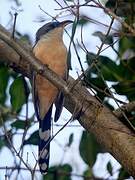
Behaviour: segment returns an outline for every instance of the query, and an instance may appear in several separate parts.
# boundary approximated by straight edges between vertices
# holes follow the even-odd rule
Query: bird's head
[[[46,24],[39,29],[36,34],[36,42],[40,40],[42,36],[50,34],[52,32],[57,33],[58,32],[62,32],[65,26],[71,23],[72,23],[74,22],[70,20],[66,20],[61,22],[56,21],[54,22],[50,22]]]

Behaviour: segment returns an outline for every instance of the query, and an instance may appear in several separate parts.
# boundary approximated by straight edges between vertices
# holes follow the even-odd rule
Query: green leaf
[[[90,52],[86,54],[86,57],[87,63],[90,67],[91,66],[93,62],[97,61],[97,57],[96,54]]]
[[[112,176],[113,174],[113,170],[111,162],[109,161],[107,164],[107,169],[110,175]]]
[[[54,167],[50,167],[47,174],[45,176],[44,174],[42,180],[54,180],[56,176],[56,172],[55,174],[57,168],[59,167],[56,166],[52,166]]]
[[[87,179],[85,180],[92,179],[93,179],[93,174],[92,169],[88,168],[90,169],[88,169],[83,173],[84,179],[84,180]]]
[[[129,18],[129,17],[134,15],[134,11],[133,10],[135,6],[135,3],[132,2],[135,2],[134,0],[119,1],[113,0],[108,0],[105,6],[108,8],[112,9],[110,10],[115,10],[115,14],[118,16],[125,17]]]
[[[114,82],[118,80],[122,80],[123,78],[119,72],[119,66],[113,61],[109,58],[105,56],[98,56],[97,58],[96,54],[92,53],[88,53],[86,56],[86,59],[89,66],[91,66],[94,61],[97,61],[94,63],[96,63],[94,67],[90,69],[88,73],[93,73],[98,75],[96,76],[102,76],[98,73],[102,72],[101,73],[103,76],[105,80],[110,81],[114,81]],[[98,72],[97,68],[95,67],[97,66],[100,72]]]
[[[109,45],[112,45],[113,43],[113,37],[109,35],[107,36],[101,32],[99,31],[97,31],[93,33],[93,35],[99,37],[102,43]]]
[[[91,169],[94,164],[96,160],[97,155],[100,151],[101,153],[101,148],[97,142],[95,138],[92,134],[90,134],[85,131],[83,131],[79,147],[80,154],[82,158],[85,162],[87,164],[90,166]]]
[[[67,62],[68,70],[72,70],[71,61],[71,48],[70,47],[74,37],[76,31],[77,23],[78,23],[76,19],[75,19],[73,23],[72,30],[72,35],[71,36],[69,48],[67,56]]]
[[[12,127],[18,129],[25,129],[26,126],[28,128],[30,125],[30,121],[28,119],[27,123],[25,120],[17,120],[11,124]]]
[[[113,61],[109,58],[105,56],[99,56],[98,60],[100,68],[101,73],[103,76],[105,80],[111,81],[115,81],[119,78],[118,73],[118,68],[115,62]]]
[[[126,37],[120,38],[119,45],[119,53],[121,57],[122,57],[125,52],[130,49],[131,51],[132,49],[134,53],[135,48],[135,44],[134,41],[135,43],[135,38],[133,37],[128,37],[124,36]]]
[[[71,50],[69,48],[67,56],[67,64],[68,70],[72,70],[71,59]]]
[[[24,141],[24,145],[28,145],[26,144],[33,145],[38,145],[39,139],[39,131],[35,131],[35,132],[31,134],[31,135],[28,139]]]
[[[0,151],[6,144],[3,138],[0,138]]]
[[[11,97],[10,102],[11,100],[12,107],[15,112],[19,112],[24,104],[27,103],[27,99],[29,94],[29,92],[26,81],[25,80],[22,76],[20,76],[16,78],[13,82],[10,87],[10,95]]]
[[[116,2],[118,1],[114,0],[108,0],[105,5],[106,7],[112,9],[116,7]]]
[[[127,81],[135,80],[135,65],[134,60],[135,62],[135,57],[133,57],[133,58],[125,60],[121,60],[119,65],[117,66],[118,70],[117,72],[118,78],[117,77],[118,81],[125,81],[129,80]]]
[[[128,79],[130,79],[131,75],[131,74],[126,66],[127,66],[126,63],[127,62],[123,60],[119,62],[121,63],[118,65],[119,72],[118,70],[118,77],[119,75],[118,81],[124,81]]]
[[[43,176],[43,180],[52,180],[56,179],[61,180],[71,180],[71,176],[70,173],[72,172],[72,168],[69,164],[65,164],[61,166],[54,166],[49,168],[48,173],[47,175]]]
[[[131,58],[130,59],[121,61],[121,63],[124,67],[124,68],[127,72],[127,76],[129,74],[130,75],[128,79],[130,80],[131,79],[135,79],[135,56]]]
[[[72,171],[72,168],[69,164],[65,164],[59,167],[58,174],[59,180],[71,180],[71,175],[70,175]],[[63,173],[65,175],[60,175]],[[67,174],[68,174],[68,175],[67,176]]]
[[[69,141],[67,145],[69,147],[70,147],[73,141],[74,134],[72,132],[69,137]]]
[[[22,34],[18,31],[16,31],[16,35],[22,44],[26,49],[30,48],[31,42],[31,38],[29,34]]]
[[[76,18],[73,23],[72,30],[71,40],[72,42],[76,31],[76,30],[78,22],[77,18]]]
[[[94,88],[94,86],[99,87],[98,88],[103,90],[103,92],[106,88],[106,86],[102,79],[99,77],[95,78],[93,78],[87,79],[90,81],[91,85],[95,85],[92,87]],[[95,89],[96,91],[96,88]]]
[[[127,98],[131,101],[135,100],[135,80],[134,82],[130,81],[132,82],[128,81],[130,82],[126,81],[122,81],[124,82],[120,82],[115,85],[112,85],[112,86],[119,95],[123,95],[127,96]]]
[[[126,74],[122,71],[126,68],[125,67],[118,65],[113,61],[109,58],[105,56],[98,56],[97,58],[96,54],[92,53],[88,53],[86,56],[87,62],[90,67],[91,65],[91,67],[87,73],[86,79],[85,80],[86,84],[92,88],[97,92],[97,96],[102,100],[107,96],[105,93],[105,92],[109,94],[110,96],[110,92],[107,89],[105,82],[106,81],[118,82],[119,81],[125,80],[124,78],[124,74]],[[130,73],[125,73],[128,74]],[[102,77],[103,75],[103,79]]]
[[[85,18],[87,17],[83,16],[85,17],[81,16],[78,22],[78,25],[84,25],[88,23],[89,21]]]
[[[135,13],[134,15],[135,11],[133,10],[135,7],[135,1],[133,0],[127,0],[124,2],[119,2],[119,8],[118,8],[116,13],[118,16],[127,17],[129,19],[131,19],[131,17],[135,17]],[[132,20],[132,22],[135,21],[133,19],[129,21],[131,22]]]
[[[105,92],[109,94],[110,96],[110,93],[106,87],[106,85],[102,79],[100,78],[102,77],[92,78],[90,74],[91,73],[87,74],[86,80],[85,81],[88,87],[93,88],[96,92],[96,96],[97,96],[101,99],[99,100],[104,100],[104,99],[107,95],[106,96]]]
[[[9,77],[8,68],[2,65],[0,65],[0,103],[3,104],[4,104],[4,103],[6,99],[6,90],[8,82]]]
[[[122,167],[119,172],[118,180],[119,179],[128,179],[130,176]]]

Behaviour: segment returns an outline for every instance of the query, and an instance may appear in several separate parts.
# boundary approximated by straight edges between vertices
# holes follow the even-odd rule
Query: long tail
[[[40,171],[42,174],[46,174],[48,170],[49,165],[50,147],[51,130],[51,119],[52,109],[52,105],[42,121],[40,118],[39,123],[39,157],[38,164],[39,162]]]

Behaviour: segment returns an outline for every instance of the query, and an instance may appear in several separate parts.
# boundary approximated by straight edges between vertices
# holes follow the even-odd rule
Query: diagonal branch
[[[66,98],[65,107],[72,113],[75,106],[78,110],[82,109],[83,114],[79,120],[80,124],[88,131],[93,133],[97,139],[100,144],[105,147],[107,151],[111,153],[125,168],[131,176],[135,177],[135,158],[134,154],[135,144],[135,134],[117,119],[116,115],[113,113],[94,98],[80,82],[74,86],[74,79],[70,77],[68,83],[64,81],[57,75],[46,66],[39,62],[32,54],[29,49],[30,48],[25,49],[21,43],[18,40],[14,41],[9,33],[2,27],[0,27],[0,61],[3,59],[9,65],[15,69],[19,70],[22,74],[30,78],[31,76],[31,71],[34,71],[40,74],[51,82],[57,87],[62,90]],[[70,86],[67,85],[70,84]]]

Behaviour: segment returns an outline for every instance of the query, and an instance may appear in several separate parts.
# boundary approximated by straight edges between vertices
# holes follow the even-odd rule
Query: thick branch
[[[124,117],[123,116],[122,109],[123,111],[123,112],[127,113],[130,112],[135,111],[135,101],[131,101],[133,102],[129,102],[128,104],[122,106],[121,109],[118,109],[114,111],[115,115],[120,118]]]
[[[14,41],[6,31],[2,28],[0,28],[0,62],[2,58],[11,66],[16,69],[19,69],[21,73],[30,78],[31,71],[34,71],[40,74],[46,78],[50,81],[56,86],[63,91],[66,97],[66,102],[65,107],[72,113],[75,107],[78,109],[82,108],[83,114],[79,121],[86,130],[93,133],[96,137],[99,143],[106,148],[106,150],[112,154],[125,168],[134,178],[135,176],[135,158],[134,154],[135,144],[135,138],[134,133],[130,130],[118,120],[116,116],[108,109],[101,104],[88,92],[86,88],[81,85],[80,83],[75,86],[71,86],[74,84],[74,78],[69,78],[70,87],[66,84],[68,83],[64,81],[47,67],[40,63],[37,59],[33,57],[32,53],[30,53],[28,49],[22,48],[22,46],[18,40]],[[70,106],[66,105],[70,103]]]

